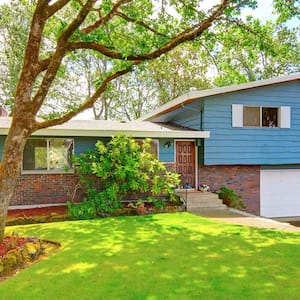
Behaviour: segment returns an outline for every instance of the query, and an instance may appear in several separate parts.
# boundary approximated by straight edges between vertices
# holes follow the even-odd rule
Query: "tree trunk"
[[[13,195],[16,184],[21,171],[23,152],[24,147],[27,140],[31,133],[28,128],[29,122],[26,122],[26,128],[24,128],[25,123],[24,119],[18,121],[14,119],[5,142],[0,169],[0,242],[3,241],[4,234],[7,215],[8,206],[11,199]]]

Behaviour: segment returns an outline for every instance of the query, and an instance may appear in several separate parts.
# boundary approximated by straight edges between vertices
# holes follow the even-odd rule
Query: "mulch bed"
[[[8,219],[22,218],[27,217],[45,216],[49,216],[54,213],[55,213],[59,215],[66,215],[67,211],[67,207],[65,206],[53,206],[49,207],[34,208],[26,209],[19,209],[9,210],[8,213]]]

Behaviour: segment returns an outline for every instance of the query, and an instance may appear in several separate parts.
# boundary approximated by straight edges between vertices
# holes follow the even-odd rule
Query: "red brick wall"
[[[242,195],[244,201],[247,206],[246,212],[247,211],[254,214],[259,215],[260,211],[260,166],[229,165],[225,165],[205,166],[199,165],[199,172],[198,179],[199,184],[206,184],[210,186],[213,191],[217,190],[223,185],[229,188]]]
[[[11,206],[18,205],[27,205],[50,204],[65,203],[68,201],[70,201],[76,185],[78,182],[78,176],[75,174],[24,174],[19,177],[12,201],[10,203]]]

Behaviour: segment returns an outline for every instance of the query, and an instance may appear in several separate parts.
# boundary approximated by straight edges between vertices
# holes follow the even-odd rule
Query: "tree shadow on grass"
[[[171,299],[296,299],[298,286],[300,285],[300,250],[300,234],[267,230],[261,230],[253,228],[214,222],[203,218],[185,213],[180,214],[166,214],[137,217],[123,217],[93,220],[56,223],[18,227],[18,233],[56,240],[62,244],[61,251],[48,259],[37,264],[5,282],[0,287],[0,293],[8,299]]]

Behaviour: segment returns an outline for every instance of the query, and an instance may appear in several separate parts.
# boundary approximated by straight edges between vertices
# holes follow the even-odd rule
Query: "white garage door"
[[[260,189],[261,189],[260,196],[260,215],[268,217],[281,217],[300,216],[300,170],[299,169],[295,170],[261,170]]]

